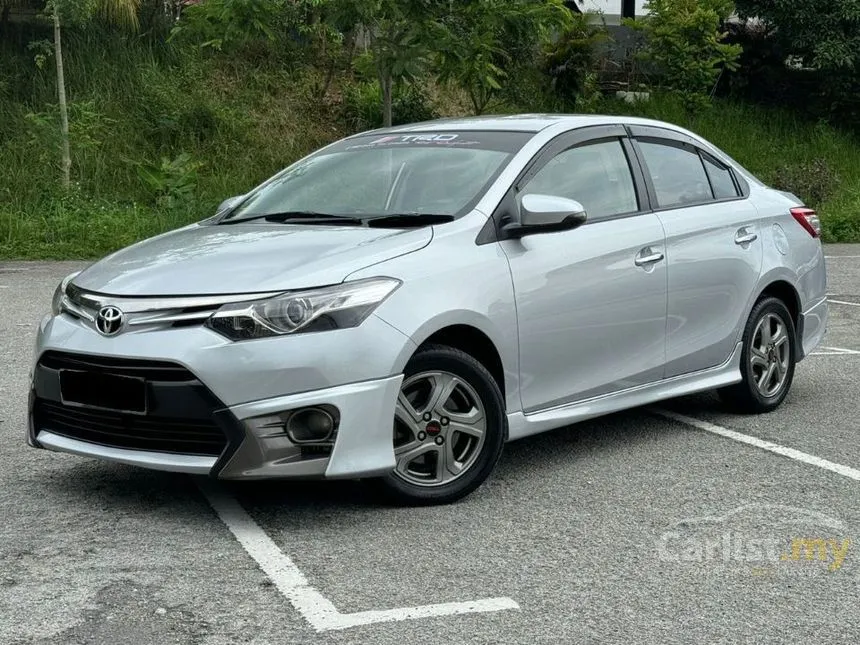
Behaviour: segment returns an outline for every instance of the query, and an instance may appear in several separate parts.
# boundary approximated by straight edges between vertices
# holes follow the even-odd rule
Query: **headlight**
[[[401,283],[393,278],[374,278],[318,289],[287,293],[264,300],[224,305],[205,322],[208,327],[233,340],[253,339],[298,333],[303,333],[355,327],[362,323]]]
[[[78,271],[69,275],[65,278],[62,281],[55,290],[52,301],[52,313],[56,316],[63,312],[63,302],[66,296],[66,290],[70,282],[82,272]]]

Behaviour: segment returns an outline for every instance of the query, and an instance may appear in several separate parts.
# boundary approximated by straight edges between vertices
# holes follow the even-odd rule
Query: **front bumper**
[[[123,334],[107,339],[70,317],[45,318],[39,333],[31,399],[28,443],[33,446],[160,470],[204,474],[223,479],[303,478],[350,478],[381,475],[393,469],[392,420],[405,362],[416,348],[408,338],[373,315],[356,329],[237,343],[228,342],[213,332],[198,327]],[[68,367],[56,358],[88,361],[97,369],[146,377],[152,409],[143,417],[107,411],[64,407],[59,385],[59,368]],[[275,414],[318,405],[332,406],[338,410],[339,426],[332,445],[322,449],[294,444],[284,432],[268,423]],[[222,437],[222,445],[216,445],[215,435]]]

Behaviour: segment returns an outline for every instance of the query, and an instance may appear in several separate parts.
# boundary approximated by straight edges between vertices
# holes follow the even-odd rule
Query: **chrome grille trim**
[[[138,297],[116,296],[86,291],[70,283],[67,289],[61,305],[63,311],[88,323],[94,327],[97,314],[101,308],[109,305],[119,308],[126,317],[127,327],[158,326],[169,326],[175,323],[186,323],[203,322],[224,305],[269,298],[279,295],[284,291],[240,294],[164,297]]]
[[[111,305],[118,307],[126,314],[195,308],[210,308],[214,310],[225,304],[264,299],[279,295],[285,291],[238,294],[200,296],[154,297],[137,297],[115,296],[85,291],[71,284],[67,289],[66,297],[71,302],[87,309],[98,311],[102,306]]]

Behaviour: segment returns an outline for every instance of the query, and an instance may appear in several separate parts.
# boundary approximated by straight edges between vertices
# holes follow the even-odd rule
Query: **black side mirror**
[[[583,206],[579,202],[567,198],[549,195],[533,194],[527,194],[520,199],[520,221],[505,224],[502,228],[506,238],[519,238],[527,235],[570,230],[580,226],[587,221],[587,215]]]

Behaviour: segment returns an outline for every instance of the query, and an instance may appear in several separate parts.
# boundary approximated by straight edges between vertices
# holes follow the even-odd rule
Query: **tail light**
[[[791,216],[814,238],[818,238],[821,233],[821,226],[819,218],[814,210],[804,207],[790,208]]]

